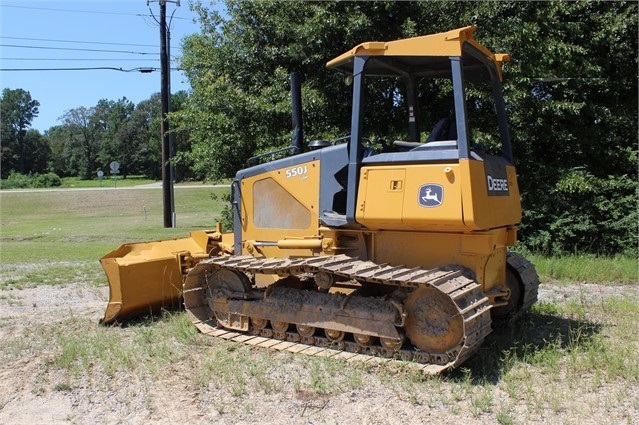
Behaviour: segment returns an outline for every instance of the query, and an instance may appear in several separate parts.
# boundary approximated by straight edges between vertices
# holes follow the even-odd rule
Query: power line
[[[156,62],[160,59],[134,58],[21,58],[9,57],[7,58],[0,58],[0,60],[5,61],[139,61],[151,61]]]
[[[67,40],[36,38],[22,37],[0,36],[0,39],[10,39],[14,40],[35,41],[50,42],[63,43],[87,44],[104,45],[128,46],[149,47],[154,47],[156,48],[160,46],[148,44],[124,43],[103,42],[97,41],[89,41]],[[25,47],[26,48],[46,48],[53,49],[53,47],[44,46],[44,47],[33,46]],[[66,48],[60,47],[55,47],[56,50],[61,50]],[[173,59],[177,57],[172,55]]]
[[[122,43],[105,42],[95,41],[88,41],[68,40],[52,39],[36,38],[18,37],[4,36],[0,36],[0,38],[5,39],[19,40],[32,41],[57,42],[62,43],[90,44],[103,45],[112,45],[127,46],[148,47],[152,47],[157,48],[160,46],[148,44]]]
[[[17,71],[21,72],[26,71],[78,71],[101,70],[112,70],[124,72],[135,72],[148,73],[160,70],[159,68],[151,67],[139,67],[127,69],[115,67],[74,67],[72,68],[0,68],[0,72],[8,72]],[[178,68],[170,68],[171,71],[182,71],[182,69]]]
[[[4,68],[0,69],[0,71],[21,71],[19,72],[28,71],[76,71],[99,70],[112,70],[124,72],[135,72],[148,73],[159,70],[159,68],[149,67],[139,67],[135,68],[127,69],[112,67],[80,67],[76,68]]]
[[[98,52],[119,53],[133,54],[146,55],[157,55],[157,53],[128,51],[118,50],[93,49],[77,48],[58,47],[44,46],[21,45],[7,44],[0,44],[0,47],[23,48],[35,49],[54,50],[80,51]]]
[[[129,16],[142,17],[147,18],[152,17],[152,15],[144,14],[136,14],[117,12],[89,11],[91,10],[64,9],[48,8],[27,6],[9,5],[0,5],[0,7],[14,8],[34,10],[39,10],[59,12],[87,13],[94,14],[112,15]],[[191,18],[174,17],[174,19],[188,20]]]

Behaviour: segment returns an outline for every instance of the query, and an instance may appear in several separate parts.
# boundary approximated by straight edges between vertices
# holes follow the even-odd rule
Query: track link
[[[324,257],[269,259],[246,256],[215,257],[199,262],[188,274],[184,284],[184,300],[189,317],[197,328],[205,334],[251,345],[317,356],[333,357],[353,361],[409,362],[428,374],[437,374],[445,370],[459,365],[477,351],[484,339],[491,331],[490,304],[477,283],[465,275],[466,270],[459,266],[452,266],[430,269],[383,265],[342,255]],[[457,312],[463,319],[463,337],[457,346],[444,352],[426,352],[409,345],[396,349],[375,345],[365,347],[352,341],[335,342],[320,336],[303,336],[295,332],[277,333],[270,329],[256,329],[251,327],[248,332],[239,332],[221,327],[211,312],[206,296],[207,286],[207,275],[217,269],[225,269],[248,274],[275,274],[281,277],[322,272],[361,282],[375,283],[404,288],[411,292],[420,288],[434,288],[447,296],[455,305]]]

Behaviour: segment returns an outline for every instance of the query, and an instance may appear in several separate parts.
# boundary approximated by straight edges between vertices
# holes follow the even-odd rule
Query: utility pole
[[[165,228],[175,227],[174,195],[173,184],[173,169],[172,165],[173,151],[169,133],[170,129],[168,119],[168,114],[170,110],[170,63],[169,40],[168,42],[169,33],[166,21],[166,3],[170,2],[180,6],[180,0],[147,0],[147,6],[152,2],[158,1],[160,8],[160,18],[159,22],[160,32],[161,106],[161,128],[160,128],[162,144],[162,176],[164,223]]]

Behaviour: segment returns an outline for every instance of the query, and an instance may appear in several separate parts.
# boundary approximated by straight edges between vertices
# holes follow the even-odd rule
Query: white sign
[[[110,164],[111,173],[114,174],[118,173],[119,172],[119,168],[120,164],[116,161],[112,161]]]

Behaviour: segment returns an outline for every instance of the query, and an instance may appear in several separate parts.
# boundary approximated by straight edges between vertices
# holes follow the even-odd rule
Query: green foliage
[[[39,102],[31,98],[30,93],[22,89],[12,89],[4,88],[0,100],[0,140],[2,141],[0,149],[0,169],[2,178],[6,178],[10,173],[15,171],[24,174],[35,172],[41,172],[46,170],[46,162],[50,153],[47,145],[38,131],[29,128],[32,121],[39,113]]]
[[[309,140],[320,138],[329,139],[348,134],[350,125],[350,89],[344,86],[341,75],[325,69],[325,61],[374,34],[381,35],[378,28],[384,28],[397,38],[405,34],[401,23],[411,15],[416,6],[411,3],[301,3],[292,8],[285,2],[250,2],[232,1],[227,3],[229,20],[223,19],[200,4],[195,5],[202,23],[202,33],[186,38],[182,63],[194,90],[185,109],[171,117],[177,128],[190,127],[193,144],[191,159],[197,171],[212,179],[231,176],[246,165],[247,159],[256,154],[290,145],[291,133],[291,112],[288,81],[290,72],[299,71],[302,76],[303,111],[306,135]],[[376,107],[366,123],[370,136],[398,132],[397,120],[389,118],[389,114],[399,114],[393,106],[395,88],[385,82],[368,98]],[[398,14],[396,22],[389,26],[388,14]],[[346,20],[350,25],[339,25]]]
[[[50,128],[45,137],[50,150],[49,169],[64,177],[71,176],[79,176],[85,179],[95,178],[96,174],[100,170],[108,174],[110,162],[117,161],[120,165],[119,176],[126,179],[129,175],[143,175],[150,179],[160,179],[162,151],[159,133],[161,101],[157,92],[149,98],[135,105],[125,97],[113,102],[103,98],[93,107],[80,107],[69,110],[61,117],[62,125]],[[183,152],[191,149],[187,139],[188,129],[184,129],[172,136],[176,158],[183,157]],[[176,161],[174,178],[178,181],[193,178],[190,162]],[[172,96],[172,106],[175,111],[181,108],[187,96],[186,92],[178,92]]]
[[[569,170],[559,177],[555,187],[550,189],[546,199],[525,212],[526,223],[522,230],[529,235],[525,244],[535,251],[549,255],[557,255],[568,252],[583,252],[609,255],[619,253],[637,256],[637,224],[639,220],[637,206],[639,187],[637,180],[626,175],[599,178],[583,170]]]
[[[100,101],[96,107],[80,107],[69,110],[61,117],[71,147],[76,153],[75,159],[78,163],[77,171],[82,178],[88,179],[92,177],[97,170],[97,159],[99,148],[99,136],[101,129],[101,125],[99,115],[104,108]]]
[[[0,181],[0,187],[3,189],[19,189],[31,187],[32,183],[32,178],[29,176],[21,174],[17,172],[11,172],[6,179]]]
[[[522,58],[507,67],[511,126],[525,214],[521,229],[522,240],[531,249],[551,255],[579,252],[637,254],[637,248],[637,134],[636,69],[629,64],[628,57],[636,56],[637,4],[629,2],[590,2],[574,3],[552,2],[549,7],[530,3],[522,4],[525,15],[509,18],[515,27],[521,27],[522,36],[517,41],[517,34],[507,35],[505,49]]]
[[[80,177],[66,177],[62,178],[62,188],[88,188],[113,187],[121,188],[124,187],[129,187],[157,183],[157,180],[148,179],[141,175],[129,175],[125,180],[120,176],[109,175],[111,174],[106,172],[102,179],[97,178],[90,180],[81,179]]]
[[[215,202],[223,202],[223,207],[220,213],[220,221],[222,228],[224,232],[232,232],[234,229],[234,223],[233,206],[231,202],[231,192],[226,192],[220,195],[214,192],[211,195],[211,199]]]
[[[62,182],[61,178],[56,174],[52,172],[40,175],[36,175],[33,179],[34,183],[33,187],[40,188],[58,187],[61,186]]]
[[[0,181],[0,189],[13,189],[36,188],[45,188],[58,187],[62,185],[62,181],[59,176],[54,173],[24,175],[17,172],[11,172],[7,178],[7,179]]]

